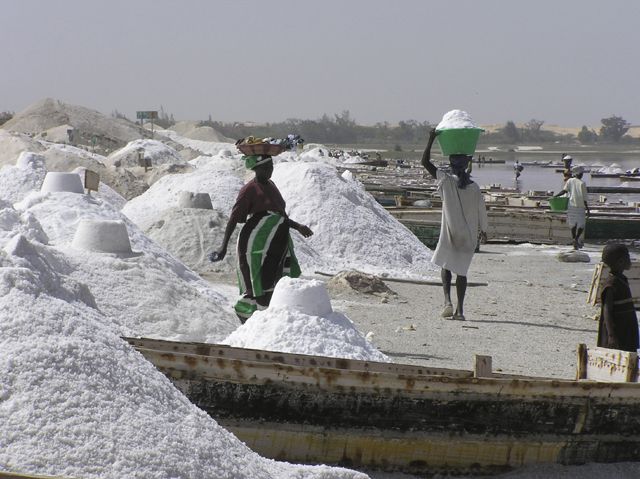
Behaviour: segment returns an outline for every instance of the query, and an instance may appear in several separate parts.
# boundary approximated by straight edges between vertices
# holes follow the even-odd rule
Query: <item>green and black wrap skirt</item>
[[[238,271],[238,278],[241,297],[233,308],[243,323],[258,309],[265,309],[269,304],[275,285],[282,276],[299,277],[301,272],[298,262],[294,254],[293,245],[289,230],[289,220],[280,214],[268,211],[257,213],[250,217],[240,231],[237,245]]]

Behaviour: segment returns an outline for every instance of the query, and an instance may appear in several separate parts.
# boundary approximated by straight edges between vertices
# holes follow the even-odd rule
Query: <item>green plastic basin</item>
[[[551,210],[554,211],[566,211],[568,206],[569,198],[565,196],[560,197],[555,197],[549,198],[548,202]]]
[[[459,129],[448,129],[438,130],[437,138],[439,142],[442,154],[447,156],[460,154],[469,155],[473,155],[480,135],[484,130],[480,128],[461,128]]]

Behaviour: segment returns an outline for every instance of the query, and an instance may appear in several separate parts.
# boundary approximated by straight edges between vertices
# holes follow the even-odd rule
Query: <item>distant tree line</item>
[[[235,123],[212,121],[211,115],[207,121],[200,122],[204,126],[210,126],[225,136],[238,139],[252,135],[258,137],[283,137],[290,133],[299,134],[307,143],[350,144],[415,144],[424,143],[432,124],[428,122],[419,122],[415,120],[404,120],[393,126],[386,122],[370,126],[358,125],[347,110],[332,116],[324,115],[317,120],[288,119],[283,122],[255,125],[235,122]]]
[[[351,145],[380,145],[393,146],[395,150],[401,150],[402,146],[414,147],[425,143],[432,125],[429,121],[404,120],[395,125],[383,121],[371,126],[359,125],[351,116],[350,111],[346,110],[341,113],[330,116],[326,114],[316,120],[288,119],[282,122],[255,124],[213,121],[210,114],[208,120],[199,122],[201,126],[210,126],[229,138],[241,139],[248,136],[284,138],[291,133],[300,135],[308,143],[317,143]],[[519,127],[511,120],[506,122],[504,126],[495,131],[483,134],[480,139],[481,144],[551,143],[553,142],[590,144],[603,143],[640,143],[640,139],[626,135],[632,125],[620,116],[612,115],[601,120],[601,126],[597,132],[584,124],[577,135],[567,134],[559,134],[543,129],[544,120],[532,119]],[[156,123],[160,128],[167,128],[175,124],[174,115],[165,111],[161,104]],[[15,112],[3,110],[0,114],[0,126],[12,118]],[[116,109],[111,113],[112,117],[130,120]]]
[[[432,125],[428,121],[404,120],[395,125],[384,122],[369,126],[358,125],[347,110],[332,116],[324,115],[318,120],[289,119],[283,122],[262,124],[258,125],[234,122],[235,123],[212,121],[211,116],[200,124],[210,126],[225,136],[238,139],[251,135],[258,137],[283,137],[290,133],[300,134],[307,142],[332,144],[385,145],[395,145],[395,150],[400,150],[402,145],[414,147],[425,143]],[[591,144],[600,143],[640,142],[640,139],[625,136],[631,125],[621,117],[615,115],[601,120],[602,125],[598,132],[584,125],[578,135],[568,134],[559,134],[543,128],[544,120],[532,119],[519,127],[512,121],[507,121],[503,127],[495,131],[483,134],[480,141],[485,144],[550,143],[554,142]]]
[[[634,142],[640,142],[640,139],[625,136],[631,126],[629,122],[616,115],[601,119],[601,126],[598,133],[584,124],[577,135],[567,134],[557,134],[549,130],[542,129],[544,121],[533,119],[526,123],[521,127],[517,127],[513,121],[509,121],[499,130],[481,136],[483,142],[502,143],[513,144],[523,142],[539,143],[558,142],[578,142],[582,144]]]

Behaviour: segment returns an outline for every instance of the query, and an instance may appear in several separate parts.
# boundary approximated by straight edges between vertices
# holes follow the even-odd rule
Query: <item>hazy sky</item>
[[[640,1],[634,0],[414,0],[273,0],[269,1],[175,0],[0,0],[0,59],[0,110],[20,111],[45,96],[109,113],[116,109],[134,119],[136,110],[164,109],[179,119],[241,121],[280,121],[290,118],[314,119],[348,110],[359,124],[413,119],[437,122],[446,111],[456,108],[468,111],[479,124],[529,121],[533,118],[564,126],[599,125],[601,118],[617,114],[633,124],[640,124]]]

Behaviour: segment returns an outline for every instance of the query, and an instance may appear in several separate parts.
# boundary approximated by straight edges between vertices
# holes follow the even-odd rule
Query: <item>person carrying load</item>
[[[468,154],[449,154],[451,175],[437,168],[430,160],[431,149],[435,139],[442,132],[432,129],[422,157],[422,164],[433,177],[438,180],[438,186],[442,199],[442,218],[439,239],[431,261],[441,267],[441,274],[445,303],[441,316],[458,320],[465,320],[463,306],[467,284],[467,273],[477,245],[479,231],[484,235],[488,227],[488,220],[484,200],[479,186],[470,179],[468,169],[472,157]],[[456,280],[457,305],[454,311],[450,295],[452,272],[457,275]]]
[[[239,285],[241,297],[234,306],[235,312],[243,323],[258,309],[265,309],[269,305],[274,288],[279,279],[284,276],[297,277],[302,273],[293,250],[293,244],[290,234],[290,228],[295,229],[305,237],[310,237],[313,233],[309,227],[297,223],[289,218],[285,211],[286,204],[280,192],[271,179],[273,168],[272,156],[266,155],[250,155],[243,157],[246,168],[255,171],[255,177],[240,190],[226,227],[221,248],[209,256],[211,261],[220,261],[225,257],[229,240],[238,223],[244,223],[237,241],[237,263]]]
[[[582,180],[584,169],[582,166],[574,166],[572,170],[573,177],[568,179],[564,184],[563,189],[552,197],[558,197],[566,194],[569,198],[569,203],[567,211],[567,223],[571,229],[572,243],[575,250],[582,248],[584,243],[581,236],[585,230],[586,224],[586,218],[590,213],[589,206],[587,200],[588,196],[586,184]]]

